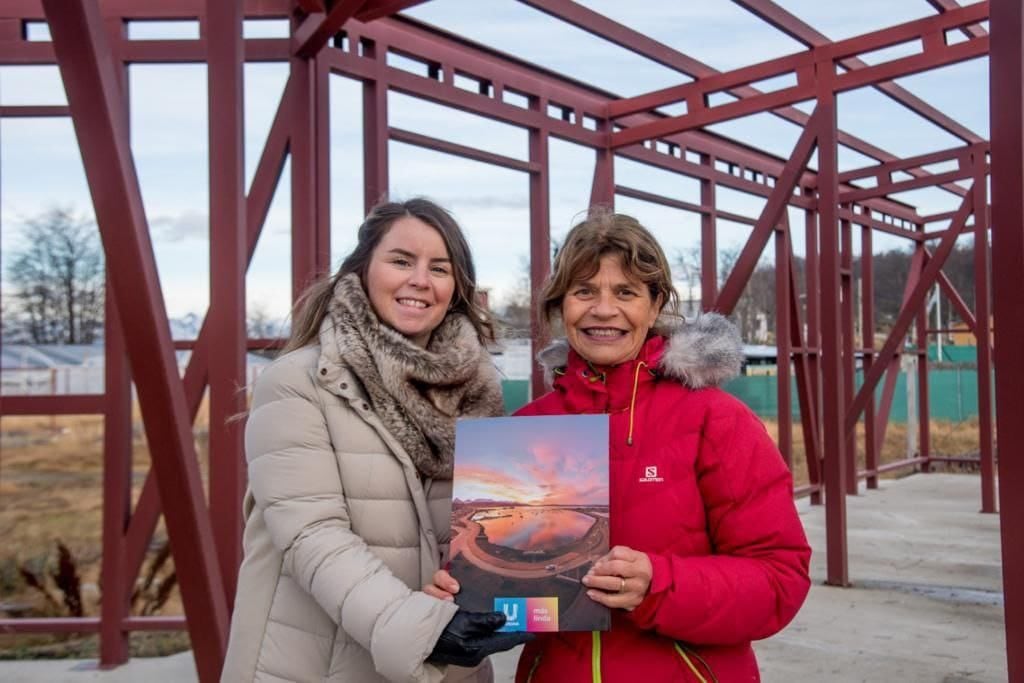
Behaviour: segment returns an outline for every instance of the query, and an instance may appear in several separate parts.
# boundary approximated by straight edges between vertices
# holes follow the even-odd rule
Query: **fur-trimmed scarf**
[[[372,308],[358,276],[352,273],[339,280],[320,331],[321,352],[327,361],[349,368],[361,381],[375,413],[387,429],[404,447],[423,477],[451,479],[453,466],[455,418],[463,416],[494,416],[503,414],[503,401],[497,371],[487,351],[480,342],[475,328],[463,313],[449,313],[434,331],[426,349],[419,347],[408,338],[380,321]]]

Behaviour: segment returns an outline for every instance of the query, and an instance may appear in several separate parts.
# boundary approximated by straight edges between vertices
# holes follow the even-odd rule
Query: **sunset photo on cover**
[[[572,415],[469,419],[457,421],[453,497],[451,557],[449,570],[462,586],[455,599],[464,609],[504,611],[508,619],[504,631],[567,631],[608,630],[610,619],[607,609],[588,598],[581,580],[594,562],[609,550],[608,415]]]

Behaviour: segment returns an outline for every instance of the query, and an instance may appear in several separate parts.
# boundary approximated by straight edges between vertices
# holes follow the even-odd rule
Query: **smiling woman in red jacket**
[[[567,338],[540,355],[554,382],[552,391],[518,411],[522,415],[609,413],[610,417],[611,541],[615,547],[592,567],[583,580],[590,597],[614,610],[610,632],[545,634],[525,646],[516,675],[516,683],[651,683],[683,681],[759,681],[758,666],[750,642],[779,632],[795,615],[807,595],[810,550],[792,500],[790,472],[760,421],[746,406],[715,386],[737,373],[743,350],[736,328],[720,315],[707,313],[688,323],[676,316],[677,299],[664,253],[651,234],[629,215],[603,213],[591,216],[570,231],[541,297],[544,315],[561,318]]]

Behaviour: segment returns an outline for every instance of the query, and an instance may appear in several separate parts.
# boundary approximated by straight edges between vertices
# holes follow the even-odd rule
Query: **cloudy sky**
[[[208,216],[205,67],[201,65],[139,65],[131,67],[132,143],[169,314],[203,313],[208,303]],[[466,229],[483,285],[499,303],[522,277],[528,251],[528,184],[526,175],[391,142],[390,149],[391,195],[397,199],[426,194],[450,208]],[[685,81],[684,77],[511,0],[432,0],[408,12],[411,16],[627,97]],[[25,220],[55,205],[70,206],[89,218],[93,212],[69,119],[2,119],[0,129],[0,262],[25,239],[20,228]],[[683,2],[588,0],[581,3],[723,71],[802,50],[802,46],[726,0]],[[354,231],[362,215],[361,121],[360,86],[349,78],[331,76],[332,260],[336,265],[354,244]],[[960,141],[869,88],[839,96],[839,127],[901,157],[954,147]],[[389,102],[391,125],[518,158],[527,158],[527,137],[521,129],[392,93]],[[934,13],[927,0],[778,0],[831,39],[841,39]],[[280,317],[287,313],[290,292],[288,175],[287,168],[247,277],[250,306]],[[987,63],[985,58],[898,80],[904,87],[952,115],[979,134],[988,137]],[[551,222],[553,239],[560,239],[587,205],[595,153],[578,145],[551,139]],[[246,166],[250,179],[288,74],[284,64],[259,64],[246,66]],[[700,243],[698,216],[620,197],[616,208],[639,217],[660,238],[670,258]],[[0,104],[60,104],[65,102],[56,67],[0,67]],[[787,157],[801,130],[766,113],[710,127],[716,132]],[[616,161],[616,182],[684,200],[698,201],[698,183],[626,160]],[[927,213],[955,209],[952,194],[920,189],[901,196]],[[756,217],[765,200],[720,188],[718,196],[722,209]],[[193,25],[135,27],[133,37],[192,37]],[[740,245],[750,229],[723,220],[718,227],[720,247]],[[869,161],[851,150],[840,149],[840,169],[863,167]],[[903,240],[878,235],[876,250],[901,246]],[[248,35],[274,35],[279,26],[247,26]],[[800,250],[803,223],[794,216],[794,242]]]
[[[564,505],[607,505],[609,501],[608,476],[608,417],[604,415],[573,415],[459,420],[457,424],[456,468],[454,497],[463,500],[499,500],[533,504]]]

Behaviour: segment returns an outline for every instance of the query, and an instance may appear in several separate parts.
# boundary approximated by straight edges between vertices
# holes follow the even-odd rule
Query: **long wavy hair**
[[[488,313],[477,301],[475,269],[470,251],[462,230],[449,212],[428,199],[416,198],[401,202],[384,202],[372,208],[358,229],[357,244],[334,275],[321,278],[310,285],[299,298],[293,310],[293,322],[291,335],[282,353],[301,348],[316,342],[338,280],[351,273],[357,273],[365,291],[367,273],[374,250],[396,221],[404,217],[414,217],[434,228],[441,235],[452,263],[455,287],[450,310],[467,315],[483,344],[494,339],[493,326]]]

